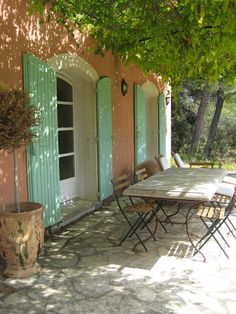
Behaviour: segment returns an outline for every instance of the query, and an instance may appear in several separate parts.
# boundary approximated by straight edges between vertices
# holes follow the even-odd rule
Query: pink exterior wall
[[[116,176],[124,172],[132,173],[134,164],[134,129],[133,106],[133,84],[137,83],[141,85],[148,79],[136,66],[124,67],[119,58],[108,53],[103,57],[94,55],[88,52],[87,48],[93,46],[93,41],[78,33],[77,38],[80,43],[80,48],[77,47],[76,42],[62,27],[54,24],[46,24],[40,25],[38,17],[29,15],[28,10],[28,0],[0,0],[0,27],[1,31],[0,44],[0,81],[6,84],[11,88],[23,88],[22,77],[22,57],[23,53],[29,53],[46,61],[53,56],[62,53],[77,53],[91,64],[97,72],[100,77],[107,76],[111,78],[112,85],[113,139],[113,175]],[[0,152],[0,204],[5,204],[13,201],[14,197],[13,180],[13,171],[12,154],[8,154],[4,152]],[[27,200],[27,185],[25,157],[25,152],[23,148],[19,155],[20,163],[21,200]],[[122,77],[129,83],[128,93],[123,97],[120,86]],[[151,81],[160,89],[161,85],[157,78],[148,78]]]

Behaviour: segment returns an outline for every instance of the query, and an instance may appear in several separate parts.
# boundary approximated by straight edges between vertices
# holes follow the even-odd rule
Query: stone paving
[[[64,228],[59,232],[47,237],[43,254],[40,258],[41,272],[26,279],[6,279],[0,276],[0,314],[35,314],[39,313],[84,314],[139,314],[143,313],[152,314],[156,313],[171,314],[199,313],[210,314],[234,314],[236,309],[236,242],[234,238],[228,236],[228,240],[232,244],[229,250],[230,260],[226,259],[214,241],[210,241],[204,249],[207,261],[203,263],[201,255],[192,256],[192,250],[186,235],[185,228],[182,224],[167,225],[168,234],[159,226],[156,234],[157,241],[149,240],[146,244],[148,248],[147,253],[139,245],[134,253],[132,249],[137,240],[133,237],[124,242],[121,247],[116,244],[128,228],[114,202],[89,214],[76,222]],[[196,235],[200,229],[199,220],[193,219],[191,232]],[[184,217],[184,210],[174,219],[180,222]],[[236,222],[236,216],[232,219]]]

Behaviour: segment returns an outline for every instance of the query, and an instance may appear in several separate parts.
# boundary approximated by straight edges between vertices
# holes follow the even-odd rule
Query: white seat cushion
[[[221,183],[219,187],[217,189],[216,193],[219,194],[231,197],[234,195],[234,187],[230,184],[225,183]]]
[[[188,167],[183,161],[178,153],[175,153],[174,158],[175,162],[177,166],[177,167],[184,168],[188,168]]]
[[[166,169],[170,168],[170,165],[166,157],[160,157],[159,160],[160,165],[162,169],[162,170],[166,170]]]
[[[228,175],[227,175],[223,178],[223,182],[231,184],[236,185],[236,178],[232,177]]]

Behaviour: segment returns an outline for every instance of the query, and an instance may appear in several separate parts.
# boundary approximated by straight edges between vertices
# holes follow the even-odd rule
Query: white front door
[[[65,78],[61,77],[57,77],[57,101],[58,123],[58,137],[59,159],[60,188],[60,201],[62,202],[73,198],[78,196],[78,189],[76,160],[75,133],[74,105],[73,92],[73,87]]]

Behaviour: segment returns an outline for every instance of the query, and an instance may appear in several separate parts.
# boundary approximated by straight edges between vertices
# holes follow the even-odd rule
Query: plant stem
[[[14,163],[14,182],[15,198],[15,203],[17,212],[20,212],[20,207],[19,190],[18,173],[18,166],[17,149],[15,148],[13,149]]]

